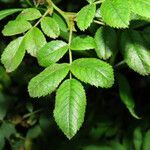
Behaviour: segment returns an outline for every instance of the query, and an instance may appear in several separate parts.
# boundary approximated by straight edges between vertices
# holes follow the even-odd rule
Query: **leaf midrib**
[[[112,7],[122,22],[125,26],[128,26],[128,24],[126,24],[126,23],[122,18],[113,4],[114,3],[110,0],[110,3]]]

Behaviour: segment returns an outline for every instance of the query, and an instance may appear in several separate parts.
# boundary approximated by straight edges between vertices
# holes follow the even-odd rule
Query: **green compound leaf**
[[[0,20],[1,20],[8,16],[13,14],[22,10],[23,9],[8,9],[0,11]]]
[[[145,17],[150,18],[150,1],[148,0],[130,0],[129,3],[133,12],[140,15]]]
[[[36,27],[32,28],[25,36],[25,47],[28,53],[32,56],[36,57],[37,53],[37,51],[41,48],[46,44],[46,40],[42,32]]]
[[[21,38],[18,38],[11,42],[9,44],[5,49],[1,57],[1,60],[5,67],[7,72],[11,72],[15,70],[18,67],[22,60],[25,54],[25,49],[23,39],[23,37],[19,37]]]
[[[45,66],[46,67],[52,64],[53,63],[57,62],[60,58],[61,59],[68,50],[68,44],[62,41],[58,40],[54,41],[52,41],[44,45],[44,47],[43,47],[38,51],[37,55],[38,61],[41,66]]]
[[[69,68],[68,64],[54,64],[50,66],[40,73],[40,74],[33,78],[31,80],[29,83],[28,90],[31,97],[38,97],[45,96],[52,93],[58,86],[60,83],[65,77],[68,73],[69,72]]]
[[[117,36],[115,30],[111,28],[107,27],[102,27],[98,29],[95,35],[95,41],[96,45],[95,50],[97,54],[97,55],[100,59],[104,59],[105,60],[110,58],[113,52],[114,52],[118,49],[116,49],[117,45],[116,47],[117,43]]]
[[[112,86],[114,82],[114,76],[112,66],[111,66],[105,62],[98,59],[92,58],[82,58],[74,61],[71,66],[71,71],[75,77],[76,77],[80,80],[86,83],[88,83],[97,87],[108,88]]]
[[[25,20],[29,20],[29,21],[37,19],[41,17],[41,15],[40,11],[34,8],[26,8],[28,9],[24,9],[17,17],[17,19],[21,20],[19,19]]]
[[[71,43],[70,49],[73,50],[85,50],[94,49],[95,47],[95,42],[93,38],[89,36],[83,36],[85,37],[79,36],[78,36],[74,38]]]
[[[44,17],[41,22],[41,27],[44,33],[48,36],[54,39],[55,39],[60,35],[60,31],[58,23],[55,21],[55,19],[48,17]]]
[[[9,21],[7,25],[4,27],[3,32],[2,30],[3,35],[8,36],[10,36],[18,34],[25,32],[31,28],[32,27],[30,23],[28,21],[22,20],[16,20],[12,21]]]
[[[136,114],[134,110],[135,104],[134,100],[132,96],[131,89],[127,79],[122,75],[120,73],[118,78],[119,84],[119,91],[120,97],[123,103],[124,103],[131,114],[131,115],[137,119],[140,119]]]
[[[149,75],[150,73],[150,52],[148,48],[146,46],[144,41],[139,32],[135,31],[127,31],[122,34],[121,43],[122,49],[122,53],[124,56],[125,61],[131,69],[132,69],[138,73],[142,75]]]
[[[59,88],[56,93],[56,102],[54,112],[54,116],[57,123],[60,128],[66,136],[70,139],[74,136],[82,125],[84,119],[86,104],[86,97],[84,89],[81,83],[78,81],[74,79],[69,79],[65,81],[64,81]]]
[[[101,8],[101,14],[103,19],[106,23],[107,24],[112,27],[121,28],[127,28],[129,24],[130,18],[130,12],[128,4],[128,0],[105,0],[102,4],[100,8]]]
[[[90,4],[84,7],[78,12],[77,17],[77,25],[81,31],[82,29],[83,31],[89,27],[92,22],[96,12],[96,5],[94,4]]]

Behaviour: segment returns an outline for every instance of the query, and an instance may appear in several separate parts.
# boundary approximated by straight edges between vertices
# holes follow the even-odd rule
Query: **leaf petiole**
[[[47,9],[47,10],[38,21],[33,27],[36,27],[41,21],[45,16],[51,12],[50,9]]]
[[[93,3],[97,5],[98,4],[102,4],[100,3],[104,2],[104,0],[100,0]]]
[[[94,23],[102,25],[105,25],[105,23],[101,22],[103,21],[93,20]]]

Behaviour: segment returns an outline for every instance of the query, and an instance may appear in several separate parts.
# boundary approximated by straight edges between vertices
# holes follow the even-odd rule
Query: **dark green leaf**
[[[130,86],[126,78],[124,78],[126,77],[120,74],[118,79],[119,83],[119,91],[120,97],[123,103],[124,103],[131,114],[131,115],[137,119],[140,119],[136,114],[134,110],[135,104],[134,99],[133,99],[131,91]]]
[[[111,57],[112,53],[116,51],[117,51],[117,36],[115,31],[111,28],[106,27],[102,27],[98,29],[95,35],[95,41],[96,45],[95,50],[97,54],[98,57],[105,60]]]
[[[1,133],[0,136],[0,150],[3,150],[4,149],[5,141],[4,137]]]
[[[149,75],[150,73],[150,52],[148,48],[143,40],[143,39],[139,32],[135,31],[127,31],[122,34],[121,43],[122,49],[122,53],[124,57],[125,61],[131,69],[132,69],[142,75]]]
[[[134,142],[133,140],[134,144],[135,150],[141,150],[142,148],[142,144],[143,138],[141,128],[137,127],[136,129],[135,127],[134,133],[133,137],[134,135],[134,140],[133,138]]]
[[[150,146],[150,129],[145,133],[143,143],[143,149],[141,150],[149,150]]]
[[[30,139],[32,139],[36,138],[42,133],[41,129],[39,125],[37,125],[28,130],[27,135],[26,137]]]
[[[1,125],[0,130],[1,135],[2,135],[8,139],[11,135],[16,133],[16,130],[14,125],[10,123],[6,122],[5,122]]]

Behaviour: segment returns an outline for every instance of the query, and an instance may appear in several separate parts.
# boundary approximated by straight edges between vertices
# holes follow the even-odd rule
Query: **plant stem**
[[[106,25],[102,22],[97,20],[93,20],[93,22],[101,25]]]
[[[104,0],[100,0],[93,3],[97,5],[98,4],[102,4],[100,3],[104,2]]]
[[[33,27],[36,27],[47,14],[51,12],[50,11],[49,8],[42,16],[38,21]]]
[[[116,68],[121,66],[125,64],[125,63],[124,59],[123,61],[121,61],[114,66]]]
[[[70,48],[72,37],[72,32],[73,34],[72,28],[71,26],[69,33],[69,43],[68,41],[69,49],[69,60],[70,66],[72,63],[72,52]],[[72,75],[70,71],[70,80],[72,77]]]
[[[69,25],[70,27],[70,22],[69,18],[72,17],[73,19],[76,15],[77,14],[73,12],[69,12],[69,13],[62,10],[55,5],[52,1],[53,0],[46,0],[49,6],[56,10],[65,20],[67,24],[69,29],[70,29]],[[72,29],[73,31],[73,28]]]
[[[57,11],[65,20],[68,26],[69,30],[69,38],[68,42],[69,50],[69,63],[71,66],[72,62],[72,52],[70,48],[72,37],[72,35],[74,27],[74,19],[75,13],[69,13],[69,14],[63,11],[54,4],[51,0],[47,0],[48,5]],[[72,75],[70,71],[70,80],[72,77]]]
[[[23,116],[23,119],[25,119],[33,115],[42,111],[44,109],[41,109],[37,110],[33,112],[27,114]]]
[[[51,7],[51,6],[60,14],[65,18],[63,19],[66,19],[65,12],[63,11],[54,4],[51,0],[47,0],[48,5]]]

